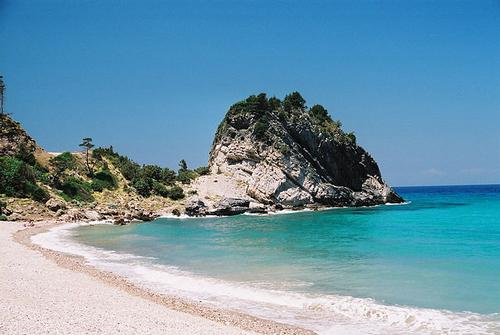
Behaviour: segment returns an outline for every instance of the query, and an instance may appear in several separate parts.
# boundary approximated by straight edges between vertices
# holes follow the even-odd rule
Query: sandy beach
[[[158,295],[135,287],[123,279],[109,273],[104,273],[84,264],[82,259],[43,249],[31,244],[30,235],[46,230],[51,225],[37,223],[34,228],[25,229],[21,223],[1,222],[0,227],[0,315],[0,334],[161,334],[306,334],[310,332],[297,328],[230,311],[220,310],[178,298]]]

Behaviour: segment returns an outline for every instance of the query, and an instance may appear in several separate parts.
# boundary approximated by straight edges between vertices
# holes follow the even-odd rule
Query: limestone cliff
[[[263,204],[288,208],[316,204],[331,206],[358,206],[388,203],[398,203],[404,201],[382,179],[378,165],[368,152],[356,144],[355,136],[342,131],[340,123],[333,121],[322,106],[317,105],[310,109],[305,107],[305,102],[296,91],[282,102],[275,98],[268,99],[264,94],[253,96],[232,106],[218,128],[209,156],[209,167],[212,174],[228,176],[239,181],[248,196]]]

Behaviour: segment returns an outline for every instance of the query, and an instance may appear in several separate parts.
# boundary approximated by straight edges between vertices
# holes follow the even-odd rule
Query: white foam
[[[81,224],[68,224],[61,226],[56,226],[49,231],[32,237],[33,242],[47,248],[85,257],[88,263],[106,271],[112,271],[127,278],[140,286],[162,293],[174,294],[206,302],[218,306],[242,311],[256,316],[296,325],[316,331],[321,334],[338,334],[342,335],[365,334],[478,334],[500,334],[500,315],[485,316],[472,313],[456,313],[448,311],[400,306],[387,306],[370,299],[355,298],[348,296],[309,294],[283,290],[267,289],[254,285],[203,277],[169,266],[159,265],[144,257],[95,248],[78,243],[71,238],[73,229]]]
[[[411,201],[404,201],[406,202],[396,203],[385,203],[386,206],[398,206],[407,205],[411,204]]]

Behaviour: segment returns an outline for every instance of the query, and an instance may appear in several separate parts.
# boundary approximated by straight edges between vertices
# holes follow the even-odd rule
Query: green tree
[[[164,183],[168,185],[174,185],[176,177],[175,171],[172,170],[168,168],[163,168],[162,171],[160,180]]]
[[[181,199],[185,197],[184,192],[182,188],[178,186],[172,186],[168,191],[168,197],[172,199],[173,200],[177,200]]]
[[[316,104],[309,111],[310,115],[315,119],[321,124],[325,123],[327,120],[331,120],[331,119],[327,111],[322,105]]]
[[[94,147],[94,144],[92,142],[92,138],[86,137],[88,138],[83,138],[82,143],[78,146],[85,148],[86,156],[86,164],[88,171],[89,175],[92,176],[93,174],[93,165],[92,167],[90,163],[89,154],[90,150]]]
[[[152,179],[142,176],[134,179],[132,183],[133,187],[136,189],[137,193],[144,197],[149,197],[151,194],[152,189],[154,181]]]
[[[34,168],[19,159],[12,157],[5,156],[0,158],[0,194],[4,194],[8,196],[25,198],[26,197],[30,197],[35,200],[40,202],[48,200],[48,193],[42,188],[36,184]]]
[[[271,97],[270,99],[269,97],[269,105],[272,111],[273,110],[279,110],[281,107],[282,103],[279,99],[275,97]]]
[[[201,166],[193,170],[197,173],[197,174],[201,176],[206,175],[208,175],[210,172],[209,168],[205,166]]]
[[[180,169],[178,173],[177,180],[178,181],[184,184],[189,184],[191,181],[192,180],[196,178],[196,173],[190,170],[184,170]]]
[[[179,170],[187,170],[188,168],[186,161],[183,158],[179,163]]]
[[[161,167],[154,165],[144,165],[142,169],[144,176],[160,181],[162,179],[162,175],[163,169]]]
[[[305,104],[306,102],[299,92],[294,92],[284,97],[283,105],[285,110],[285,111],[289,112],[293,109],[301,109],[305,108]]]

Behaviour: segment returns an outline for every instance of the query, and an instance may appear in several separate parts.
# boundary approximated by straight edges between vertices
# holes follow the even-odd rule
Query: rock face
[[[248,199],[230,198],[225,198],[214,203],[209,207],[201,200],[196,198],[189,201],[185,206],[185,213],[190,216],[203,216],[207,215],[226,216],[236,215],[244,213],[250,210],[250,202]]]
[[[0,114],[0,156],[14,156],[18,154],[21,150],[25,150],[27,152],[34,152],[41,149],[37,146],[36,142],[26,132],[19,123],[14,121],[10,116]]]
[[[274,98],[268,100],[264,94],[253,96],[232,106],[218,128],[209,156],[209,167],[212,174],[222,174],[236,178],[245,189],[248,196],[263,204],[289,208],[317,204],[329,206],[358,206],[388,203],[398,203],[404,201],[382,179],[378,165],[368,152],[356,144],[355,136],[342,131],[340,123],[332,120],[322,106],[317,105],[310,109],[305,108],[303,99],[297,92],[285,98],[283,103]]]

